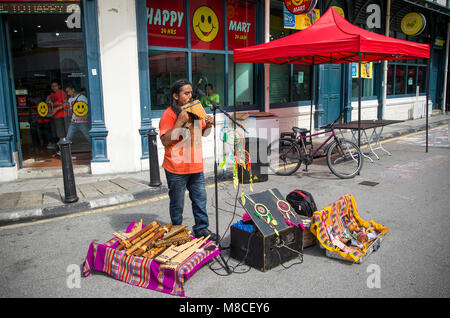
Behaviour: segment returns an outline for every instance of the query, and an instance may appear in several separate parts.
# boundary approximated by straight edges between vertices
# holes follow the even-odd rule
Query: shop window
[[[284,103],[290,101],[289,89],[290,77],[290,70],[291,66],[287,64],[283,65],[275,64],[270,64],[270,103]]]
[[[147,0],[147,23],[150,66],[151,111],[159,111],[165,109],[170,98],[167,94],[173,81],[182,77],[190,79],[195,87],[199,80],[203,78],[201,89],[206,93],[212,90],[215,97],[221,105],[232,106],[234,100],[233,65],[232,50],[256,44],[256,9],[255,1],[229,0],[225,1],[219,0]],[[237,75],[237,104],[242,105],[254,105],[254,64],[236,64]],[[228,59],[228,70],[225,70],[225,59]],[[190,17],[186,25],[186,15]],[[189,3],[188,10],[185,4]],[[209,103],[205,102],[207,108]]]
[[[170,91],[172,83],[178,79],[187,77],[186,66],[186,53],[182,52],[160,51],[152,51],[151,49],[149,56],[150,80],[151,96],[152,110],[165,110],[171,103]]]
[[[225,95],[224,94],[225,90],[224,79],[224,54],[192,53],[192,64],[193,82],[194,86],[203,78],[200,88],[210,99],[221,105],[223,105]],[[211,107],[211,103],[203,96],[197,96],[201,101],[205,109]]]
[[[405,94],[406,70],[406,66],[404,65],[398,65],[396,66],[395,79],[395,95]]]
[[[245,105],[243,106],[255,104],[254,97],[254,65],[250,63],[236,63],[236,106]],[[234,66],[232,56],[229,56],[228,70],[229,78],[228,102],[228,106],[234,106],[234,90],[235,86],[233,80],[234,82]]]
[[[228,50],[255,45],[255,7],[254,3],[237,0],[229,0],[227,6],[227,15],[228,27],[227,25]]]
[[[185,0],[172,0],[168,1],[154,0],[147,0],[147,20],[148,42],[150,46],[160,46],[182,48],[186,47],[186,36],[185,13]]]
[[[417,67],[415,66],[408,66],[407,77],[407,94],[415,94],[416,92],[417,83],[416,74]]]
[[[393,82],[394,75],[395,65],[390,64],[389,66],[388,64],[387,77],[387,95],[393,95],[394,91],[394,80]]]
[[[60,166],[61,162],[58,158],[58,150],[56,144],[60,138],[68,136],[69,130],[72,143],[73,165],[89,164],[91,157],[90,137],[84,131],[72,129],[77,125],[72,125],[72,118],[73,114],[71,102],[75,103],[77,94],[73,97],[67,94],[68,89],[72,92],[81,93],[83,102],[87,101],[86,86],[86,75],[83,36],[81,21],[81,11],[78,4],[62,4],[67,6],[67,14],[56,13],[48,14],[15,14],[7,15],[6,19],[9,27],[10,48],[17,107],[17,118],[20,134],[21,163],[24,168],[30,168],[48,166]],[[80,121],[89,123],[89,106],[86,102],[83,107],[87,112],[78,116],[83,117]],[[51,116],[54,108],[55,114]],[[62,110],[56,111],[61,106]]]
[[[426,93],[426,79],[427,67],[423,66],[419,66],[418,69],[418,77],[417,82],[419,86],[419,92],[422,93]]]
[[[311,70],[312,66],[300,65],[293,65],[293,78],[292,82],[293,98],[294,101],[305,101],[311,99]]]
[[[376,84],[378,76],[377,68],[377,64],[374,62],[368,63],[363,67],[363,76],[368,77],[362,79],[362,97],[370,97],[377,96]],[[352,98],[358,98],[359,95],[358,90],[359,90],[358,77],[352,77]]]
[[[195,49],[220,50],[224,50],[223,43],[223,14],[222,1],[212,0],[191,0],[190,5],[191,29],[190,27],[191,47]]]

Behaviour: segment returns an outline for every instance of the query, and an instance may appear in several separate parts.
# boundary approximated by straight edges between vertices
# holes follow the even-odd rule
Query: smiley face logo
[[[292,0],[293,4],[296,6],[300,5],[305,1],[303,0]]]
[[[73,105],[73,111],[77,116],[82,117],[86,115],[87,115],[88,111],[88,106],[85,102],[79,101]]]
[[[37,107],[37,111],[40,116],[42,117],[46,117],[48,114],[48,105],[44,102],[40,102]]]
[[[194,32],[197,37],[200,41],[206,42],[210,42],[214,40],[217,36],[219,31],[219,22],[218,18],[216,14],[210,7],[206,6],[199,6],[195,11],[192,18],[192,23]]]

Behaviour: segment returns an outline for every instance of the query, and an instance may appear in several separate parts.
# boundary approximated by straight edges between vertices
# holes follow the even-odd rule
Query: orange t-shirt
[[[64,91],[60,90],[56,93],[52,92],[49,98],[52,103],[53,103],[55,108],[63,105],[65,100],[66,102],[67,100],[67,96]],[[65,116],[65,112],[64,108],[62,109],[57,111],[53,116],[53,118],[64,118]]]
[[[205,120],[195,121],[191,129],[181,128],[172,132],[172,138],[178,140],[169,146],[165,147],[165,152],[162,167],[169,172],[176,174],[190,174],[203,172],[202,132],[206,125]],[[162,136],[172,129],[177,120],[177,116],[170,106],[168,107],[161,117],[159,125],[160,137]]]

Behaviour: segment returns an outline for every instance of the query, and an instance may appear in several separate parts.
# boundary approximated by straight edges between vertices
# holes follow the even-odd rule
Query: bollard
[[[58,143],[60,150],[61,154],[62,170],[63,174],[64,190],[65,195],[64,200],[65,203],[72,203],[77,202],[79,198],[77,195],[75,182],[72,163],[71,146],[70,148],[71,142],[65,138],[61,138]]]
[[[162,184],[160,179],[159,164],[156,138],[157,134],[154,128],[150,128],[147,134],[148,138],[149,158],[150,181],[150,186],[153,187],[158,187]]]

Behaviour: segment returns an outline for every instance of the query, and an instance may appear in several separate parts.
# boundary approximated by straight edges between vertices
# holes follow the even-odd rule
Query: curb
[[[104,196],[66,204],[67,203],[58,203],[45,206],[30,207],[22,209],[11,209],[0,211],[0,226],[4,226],[14,224],[32,222],[38,220],[64,216],[77,213],[84,212],[88,210],[104,208],[127,203],[136,202],[157,197],[168,193],[168,188],[164,184],[156,188],[151,188],[134,192],[126,192]],[[214,184],[214,175],[205,175],[205,185]],[[232,173],[227,174],[225,177],[221,176],[217,178],[219,182],[232,179]]]
[[[135,202],[155,197],[168,192],[167,187],[163,186],[157,187],[159,188],[142,190],[138,192],[127,192],[100,197],[68,204],[64,203],[37,207],[31,207],[23,209],[13,209],[5,210],[0,212],[0,226],[3,226],[13,224],[30,222],[45,219],[64,216],[89,210],[103,208],[131,202]]]

